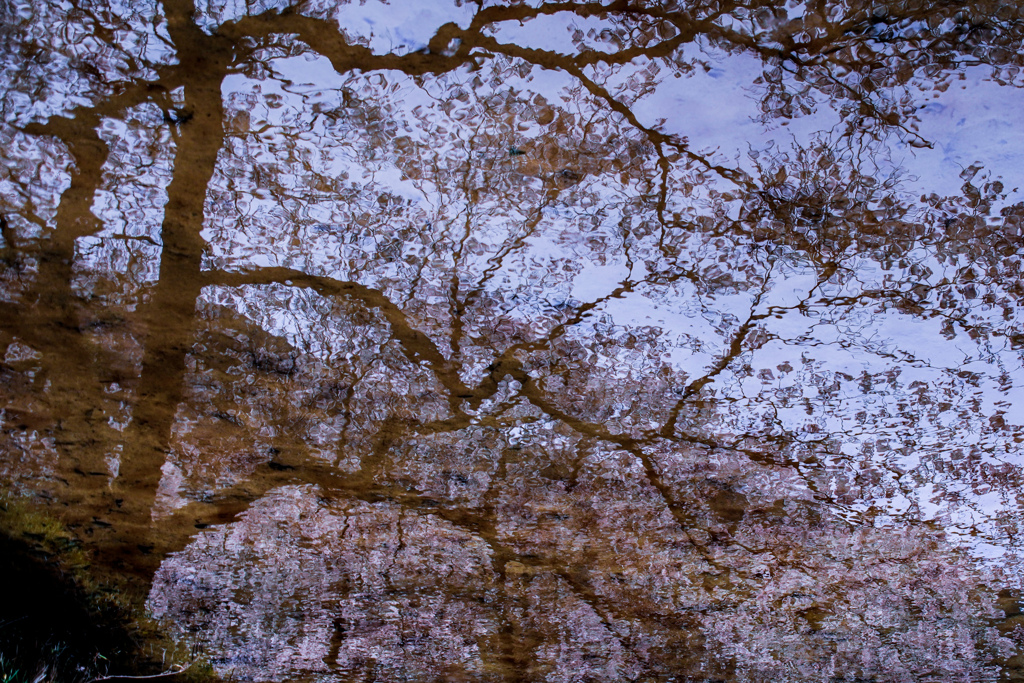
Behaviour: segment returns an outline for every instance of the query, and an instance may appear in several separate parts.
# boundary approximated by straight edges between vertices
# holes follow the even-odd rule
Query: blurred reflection
[[[1012,675],[1018,639],[1002,613],[1021,586],[1022,461],[1022,193],[1007,176],[1024,161],[1024,140],[1018,132],[1022,16],[1006,3],[626,3],[195,3],[172,0],[145,6],[76,1],[64,12],[31,1],[0,7],[0,153],[5,171],[0,180],[0,481],[57,509],[102,565],[151,580],[148,608],[170,634],[202,645],[219,674],[243,680],[991,680]]]

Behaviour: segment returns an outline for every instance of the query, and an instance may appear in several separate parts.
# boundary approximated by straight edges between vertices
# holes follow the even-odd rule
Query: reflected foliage
[[[68,2],[58,6],[26,0],[0,7],[0,229],[0,482],[58,511],[102,566],[151,584],[147,608],[169,634],[201,647],[219,674],[240,680],[605,681],[642,680],[990,680],[1019,676],[1016,592],[1021,586],[1022,290],[1023,196],[1008,177],[1024,143],[1004,116],[1020,98],[1021,10],[1005,3],[821,2],[319,2]],[[955,120],[990,97],[976,127]]]

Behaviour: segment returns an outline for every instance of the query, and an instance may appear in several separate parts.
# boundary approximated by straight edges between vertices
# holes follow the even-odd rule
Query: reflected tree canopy
[[[1003,2],[429,2],[14,2],[0,5],[0,260],[0,482],[59,514],[103,566],[146,581],[149,611],[172,636],[202,645],[218,673],[239,680],[591,681],[988,680],[1015,675],[1014,597],[1021,586],[1024,194],[1014,183],[1024,155],[1020,126],[1023,10]]]

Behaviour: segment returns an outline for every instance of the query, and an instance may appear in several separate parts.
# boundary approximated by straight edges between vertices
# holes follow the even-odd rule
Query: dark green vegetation
[[[106,568],[92,568],[87,550],[58,520],[30,509],[25,502],[3,496],[0,500],[0,633],[0,683],[85,683],[97,680],[116,680],[121,676],[149,675],[189,668],[168,680],[187,681],[214,680],[212,673],[196,652],[182,652],[174,644],[164,640],[144,616],[145,591],[127,584],[124,578]]]

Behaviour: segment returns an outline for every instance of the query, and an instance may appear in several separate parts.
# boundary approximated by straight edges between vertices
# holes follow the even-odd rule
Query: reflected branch
[[[691,382],[684,390],[682,396],[670,412],[669,418],[661,429],[655,432],[660,438],[672,438],[675,433],[680,412],[685,405],[706,386],[731,365],[736,359],[749,350],[746,346],[747,338],[756,327],[758,322],[770,316],[772,312],[755,313],[768,289],[770,270],[765,275],[761,290],[754,298],[747,318],[739,327],[730,342],[728,350],[718,359],[707,373]]]
[[[338,73],[360,70],[364,71],[393,70],[410,75],[439,74],[451,71],[468,62],[472,62],[469,44],[463,43],[451,57],[441,54],[417,52],[406,55],[378,55],[365,46],[351,44],[347,42],[335,23],[286,11],[280,12],[271,10],[258,15],[247,16],[235,21],[225,23],[218,30],[218,34],[242,44],[252,37],[279,34],[294,34],[318,53],[328,58]],[[442,26],[442,31],[451,30]]]
[[[446,360],[429,337],[413,327],[405,313],[379,291],[354,282],[341,282],[328,277],[312,275],[286,268],[276,267],[241,273],[221,271],[206,271],[201,278],[205,286],[218,285],[228,287],[277,284],[310,288],[325,296],[347,296],[360,301],[369,307],[379,310],[392,328],[394,337],[400,342],[404,353],[410,362],[418,366],[425,363],[449,393],[448,399],[452,412],[457,415],[464,415],[462,400],[471,397],[471,392],[462,381],[456,367]]]

